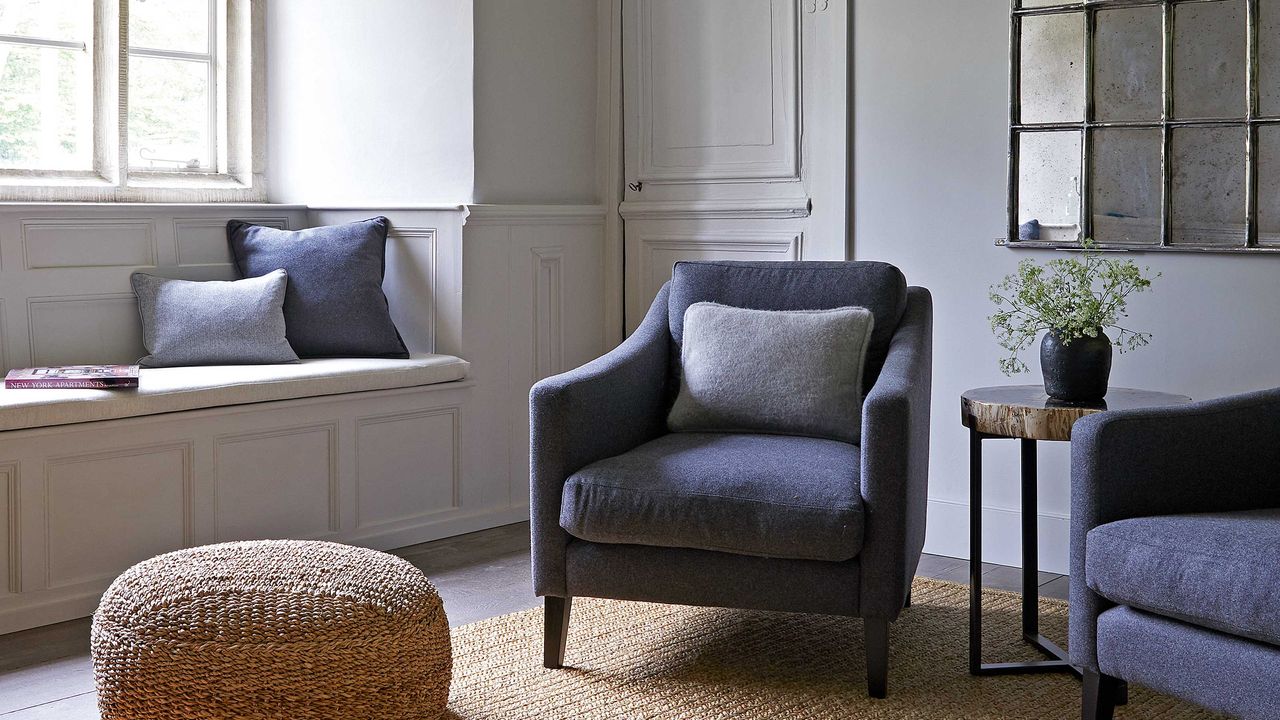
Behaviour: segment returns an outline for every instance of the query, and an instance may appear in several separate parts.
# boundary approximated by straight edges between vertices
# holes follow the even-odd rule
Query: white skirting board
[[[969,504],[930,499],[927,506],[927,534],[924,552],[928,553],[965,559],[969,558]],[[983,511],[983,562],[1022,567],[1021,542],[1014,539],[1021,538],[1021,514],[1015,510],[987,507]],[[1038,519],[1039,535],[1039,570],[1053,573],[1068,574],[1069,565],[1070,520],[1065,516],[1040,514]]]

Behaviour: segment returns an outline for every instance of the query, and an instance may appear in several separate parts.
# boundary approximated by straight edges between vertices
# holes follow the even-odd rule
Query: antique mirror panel
[[[1092,238],[1099,243],[1155,247],[1160,244],[1163,188],[1161,178],[1162,133],[1156,128],[1097,128],[1090,130],[1092,137],[1091,192]]]
[[[1111,8],[1097,12],[1094,39],[1094,74],[1093,81],[1096,118],[1103,121],[1158,121],[1162,118],[1163,78],[1162,70],[1163,38],[1163,12],[1159,6]]]
[[[1171,129],[1172,201],[1172,244],[1196,247],[1243,246],[1246,230],[1245,175],[1246,127],[1178,127]]]
[[[1216,0],[1211,2],[1180,2],[1173,5],[1172,74],[1173,115],[1179,119],[1210,118],[1244,118],[1247,110],[1246,69],[1248,64],[1246,10],[1246,0]]]
[[[1022,224],[1035,220],[1038,239],[1049,242],[1074,243],[1080,238],[1082,138],[1080,131],[1059,132],[1028,132],[1020,136],[1019,169],[1020,185],[1018,195],[1020,202],[1018,213]]]
[[[1257,144],[1258,150],[1257,168],[1258,184],[1258,245],[1267,247],[1280,248],[1280,125],[1259,127]]]
[[[1025,123],[1079,122],[1084,120],[1084,12],[1028,16],[1022,24],[1022,68],[1021,115]]]
[[[1280,252],[1280,0],[1011,0],[1009,218],[1008,247],[1071,247],[1090,237],[1102,248],[1175,251]]]
[[[1280,3],[1275,0],[1263,0],[1258,6],[1258,73],[1257,86],[1259,98],[1258,111],[1260,115],[1269,117],[1280,116]]]

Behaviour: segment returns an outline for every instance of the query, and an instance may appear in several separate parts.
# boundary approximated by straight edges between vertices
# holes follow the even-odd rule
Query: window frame
[[[260,0],[211,0],[216,27],[211,27],[212,76],[216,79],[210,105],[214,168],[163,170],[129,167],[128,80],[130,52],[128,40],[128,0],[93,0],[92,72],[93,76],[93,165],[91,171],[0,169],[0,201],[25,202],[257,202],[265,200],[265,116],[264,37],[265,3]]]

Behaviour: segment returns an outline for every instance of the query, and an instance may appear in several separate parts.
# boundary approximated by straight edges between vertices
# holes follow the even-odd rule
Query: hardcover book
[[[9,370],[4,381],[4,388],[9,389],[118,389],[139,387],[139,365],[74,365],[70,366],[42,367]]]

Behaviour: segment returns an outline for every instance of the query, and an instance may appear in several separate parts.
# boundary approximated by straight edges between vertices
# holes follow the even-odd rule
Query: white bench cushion
[[[470,363],[449,355],[416,354],[407,359],[348,358],[304,360],[295,364],[185,367],[142,369],[137,389],[109,390],[0,389],[0,431],[5,431],[149,415],[197,409],[358,392],[421,386],[465,379]]]

